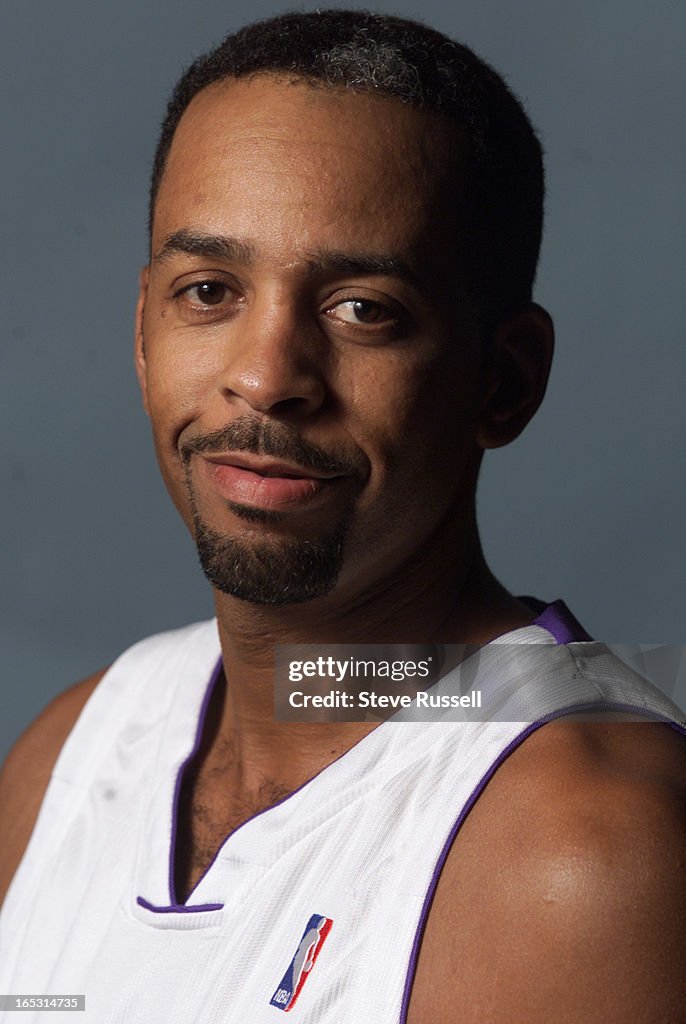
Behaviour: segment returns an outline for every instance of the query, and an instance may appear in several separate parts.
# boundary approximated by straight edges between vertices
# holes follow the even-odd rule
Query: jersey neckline
[[[212,883],[219,863],[232,849],[234,858],[247,860],[254,851],[254,845],[247,841],[250,832],[267,823],[266,819],[283,819],[287,803],[289,815],[308,789],[320,786],[325,776],[343,774],[359,757],[371,754],[372,740],[385,727],[385,723],[363,736],[350,748],[281,800],[255,813],[226,836],[184,904],[177,902],[174,879],[175,853],[178,840],[179,799],[184,776],[200,749],[212,693],[221,676],[223,666],[215,620],[212,638],[203,633],[199,643],[206,645],[200,657],[197,643],[179,665],[174,682],[176,692],[170,710],[170,719],[161,739],[150,801],[139,828],[134,914],[148,923],[166,927],[200,927],[217,923],[225,904],[224,893]],[[531,623],[495,638],[494,643],[551,642],[558,645],[591,639],[561,599],[548,604],[527,596],[519,599],[539,614]],[[411,728],[416,732],[429,723],[407,723],[404,728]],[[176,756],[169,758],[168,744],[176,748]],[[247,872],[248,886],[255,876]],[[543,630],[551,639],[540,638]],[[211,659],[208,678],[208,653]],[[264,863],[255,868],[267,868]]]

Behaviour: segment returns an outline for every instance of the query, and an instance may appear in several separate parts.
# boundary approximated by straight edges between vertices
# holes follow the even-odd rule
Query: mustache
[[[183,463],[187,467],[192,454],[227,454],[231,452],[245,452],[256,455],[265,455],[291,463],[303,469],[325,474],[350,476],[362,478],[363,474],[362,468],[358,462],[339,452],[328,452],[299,437],[295,431],[281,423],[246,416],[238,418],[219,430],[189,439],[179,448]]]

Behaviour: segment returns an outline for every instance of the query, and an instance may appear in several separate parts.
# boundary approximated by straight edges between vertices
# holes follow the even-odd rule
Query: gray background
[[[140,410],[130,356],[137,270],[145,258],[146,180],[159,121],[172,83],[191,59],[245,21],[287,8],[277,2],[188,4],[187,0],[3,0],[0,25],[2,44],[2,286],[0,290],[2,439],[2,537],[0,753],[53,693],[111,660],[122,648],[151,632],[212,614],[210,598],[192,548],[159,482],[145,418]],[[548,150],[548,217],[537,297],[555,316],[558,334],[557,358],[546,403],[521,440],[487,459],[479,495],[485,550],[496,572],[514,591],[566,599],[594,636],[619,643],[684,643],[684,506],[682,460],[685,296],[681,261],[685,224],[683,3],[621,0],[553,5],[542,0],[468,0],[451,6],[398,2],[375,8],[422,18],[470,45],[502,71],[525,102]]]

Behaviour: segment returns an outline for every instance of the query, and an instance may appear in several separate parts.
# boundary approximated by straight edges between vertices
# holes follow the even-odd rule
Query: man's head
[[[176,89],[158,151],[152,197],[151,263],[142,276],[136,359],[163,475],[179,509],[195,535],[207,575],[218,589],[252,602],[277,604],[304,601],[336,590],[345,600],[415,566],[420,554],[434,564],[460,550],[472,522],[475,481],[483,449],[505,443],[521,430],[540,402],[547,372],[550,334],[547,316],[528,302],[540,229],[540,153],[527,119],[496,75],[465,50],[424,27],[349,11],[290,16],[244,30],[192,67]],[[461,83],[439,90],[449,62],[461,63]],[[316,49],[329,78],[315,75]],[[411,52],[422,64],[411,72]],[[495,216],[506,205],[510,219]]]

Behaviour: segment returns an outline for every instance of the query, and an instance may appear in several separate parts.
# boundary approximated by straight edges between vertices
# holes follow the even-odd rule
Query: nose
[[[326,369],[327,355],[323,348],[323,340],[316,327],[303,312],[285,304],[255,304],[238,316],[226,335],[223,356],[223,365],[219,386],[227,400],[240,399],[256,412],[283,415],[309,416],[321,407],[326,398]]]

